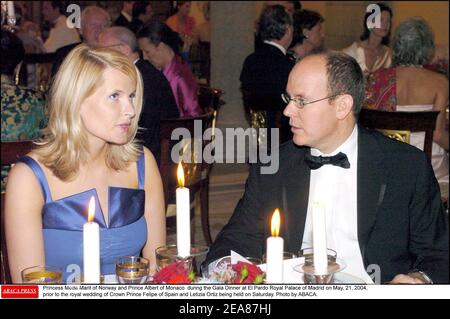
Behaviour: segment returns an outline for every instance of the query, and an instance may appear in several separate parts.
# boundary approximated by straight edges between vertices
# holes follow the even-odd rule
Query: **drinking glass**
[[[304,263],[294,267],[294,270],[304,274],[304,282],[308,284],[328,284],[333,282],[335,274],[341,271],[346,267],[345,263],[341,259],[337,258],[337,252],[331,249],[327,249],[327,257],[328,263],[327,272],[324,274],[316,274],[314,266],[314,257],[313,248],[306,248],[299,251],[299,256],[305,258]]]
[[[54,266],[46,265],[40,265],[38,266],[34,266],[26,268],[21,271],[22,283],[44,284],[62,284],[62,268]]]
[[[199,258],[205,256],[209,250],[209,248],[205,246],[191,246],[190,255],[185,257],[178,255],[178,250],[176,245],[168,245],[166,246],[162,246],[157,248],[155,252],[156,256],[157,272],[163,268],[167,266],[176,262],[179,263],[183,263],[185,268],[190,272],[192,271],[197,273],[199,266]]]
[[[116,273],[117,279],[120,284],[141,284],[146,282],[149,275],[149,266],[150,264],[148,259],[142,257],[132,256],[128,256],[120,258],[116,261]]]

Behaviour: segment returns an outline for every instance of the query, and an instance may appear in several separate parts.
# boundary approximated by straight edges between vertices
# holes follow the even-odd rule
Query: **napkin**
[[[293,284],[298,283],[304,283],[304,278],[302,273],[298,272],[293,269],[298,265],[304,263],[304,257],[298,257],[300,258],[296,258],[283,260],[283,283],[289,283]],[[258,266],[261,270],[265,272],[266,270],[266,264],[260,264],[262,265],[258,265]]]

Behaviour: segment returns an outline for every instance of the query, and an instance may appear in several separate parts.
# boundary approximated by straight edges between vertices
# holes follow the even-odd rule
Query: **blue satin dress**
[[[36,161],[28,156],[22,157],[19,161],[24,163],[32,169],[40,184],[45,200],[42,210],[43,235],[44,239],[46,264],[60,267],[64,269],[64,281],[71,282],[83,269],[83,226],[87,221],[87,211],[90,198],[94,196],[96,205],[94,221],[100,225],[100,242],[101,274],[106,275],[115,273],[115,263],[118,258],[125,256],[139,256],[147,238],[147,224],[144,216],[145,196],[144,184],[145,178],[145,165],[144,154],[142,154],[137,163],[139,188],[135,189],[116,187],[109,187],[108,194],[109,216],[109,225],[106,224],[102,210],[100,206],[96,189],[92,189],[57,200],[53,202],[47,181],[42,169]]]

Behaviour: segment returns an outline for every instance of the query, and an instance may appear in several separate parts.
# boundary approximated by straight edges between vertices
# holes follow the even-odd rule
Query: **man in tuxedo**
[[[143,106],[139,122],[139,126],[144,129],[138,132],[137,138],[143,141],[145,146],[151,150],[159,165],[160,159],[160,120],[170,118],[179,118],[179,113],[178,108],[169,83],[163,73],[155,68],[152,64],[140,58],[136,36],[128,29],[124,27],[111,27],[106,29],[99,35],[99,45],[103,47],[110,47],[119,51],[126,55],[136,66],[139,70],[142,76],[144,88]]]
[[[117,18],[114,22],[113,26],[118,26],[125,27],[129,29],[134,32],[136,32],[135,27],[135,22],[133,18],[132,11],[133,13],[133,7],[136,1],[123,1],[122,5],[122,9],[119,16]]]
[[[362,72],[356,61],[345,53],[330,52],[308,56],[297,63],[290,74],[284,99],[289,102],[283,113],[289,118],[294,140],[280,146],[280,170],[272,175],[261,175],[260,165],[254,165],[247,182],[244,196],[239,202],[231,219],[218,235],[209,252],[205,264],[227,255],[233,250],[244,256],[260,257],[265,251],[265,242],[270,233],[270,218],[275,208],[279,208],[282,215],[280,236],[284,238],[286,251],[296,252],[303,248],[312,247],[312,218],[317,202],[325,209],[327,247],[335,250],[347,265],[346,272],[370,282],[369,271],[377,283],[448,283],[448,223],[441,201],[439,187],[428,158],[423,152],[407,144],[392,140],[377,132],[367,130],[357,124],[357,119],[364,97],[364,80]]]
[[[285,90],[289,73],[295,63],[286,56],[286,52],[291,43],[293,34],[292,19],[282,5],[273,5],[264,9],[259,20],[259,34],[263,42],[256,50],[245,59],[240,77],[241,85],[242,90],[249,92],[257,98],[259,96],[264,101],[272,101],[268,105],[261,108],[260,111],[266,111],[267,117],[267,128],[275,128],[277,112],[280,114],[283,108],[283,103],[280,96]],[[283,128],[287,128],[288,135],[291,136],[288,123],[286,117],[281,123]],[[285,131],[280,135],[285,136]]]

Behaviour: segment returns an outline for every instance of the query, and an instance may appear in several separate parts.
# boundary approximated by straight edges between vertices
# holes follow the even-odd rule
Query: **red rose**
[[[177,261],[177,262],[170,264],[159,271],[153,278],[153,283],[181,284],[191,283],[195,276],[194,272],[190,272],[183,261]]]
[[[234,280],[234,283],[244,283],[249,284],[256,283],[254,284],[262,283],[263,277],[263,272],[256,265],[249,263],[239,261],[237,264],[232,265],[232,269],[237,273],[237,275]]]

